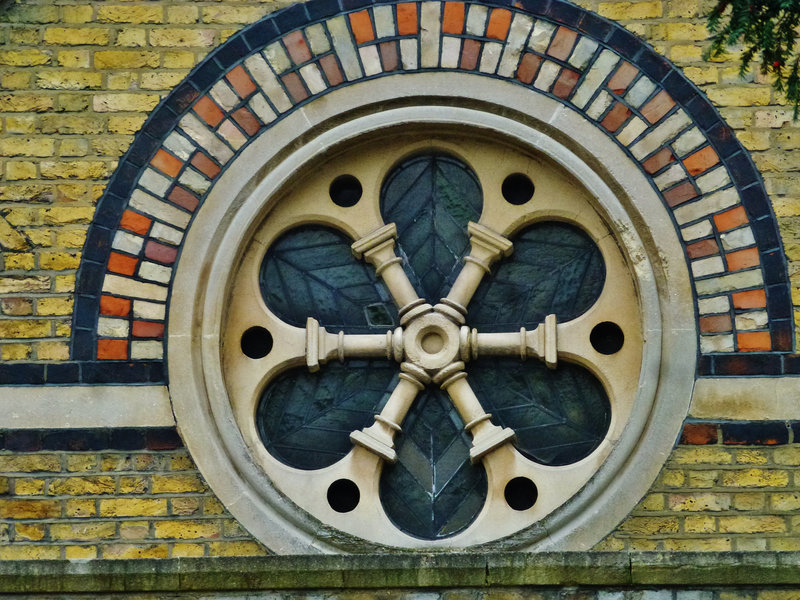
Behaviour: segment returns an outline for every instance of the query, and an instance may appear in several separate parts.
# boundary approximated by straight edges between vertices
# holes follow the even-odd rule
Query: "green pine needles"
[[[800,111],[800,90],[799,55],[796,46],[800,21],[800,0],[719,0],[708,16],[708,27],[713,36],[708,56],[716,57],[724,54],[727,48],[741,44],[743,49],[740,61],[740,76],[745,75],[756,56],[762,61],[760,69],[763,74],[771,76],[774,88],[785,95],[788,101],[794,104],[794,118],[797,119]]]

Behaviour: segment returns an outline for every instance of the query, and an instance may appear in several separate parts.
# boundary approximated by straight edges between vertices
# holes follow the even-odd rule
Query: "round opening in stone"
[[[444,346],[444,339],[439,331],[429,331],[422,334],[420,345],[425,352],[429,354],[435,354],[441,351]]]

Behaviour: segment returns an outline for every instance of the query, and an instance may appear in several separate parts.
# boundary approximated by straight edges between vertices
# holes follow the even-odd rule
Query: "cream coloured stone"
[[[136,255],[140,252],[143,245],[144,239],[141,237],[124,231],[118,230],[115,234],[112,244],[112,248],[131,254]]]
[[[129,322],[124,319],[118,319],[106,317],[99,317],[97,330],[98,336],[112,338],[127,338],[129,331]]]
[[[131,341],[131,359],[159,359],[163,358],[163,342],[153,340],[139,341]]]
[[[692,272],[694,277],[701,277],[716,274],[725,271],[725,266],[720,256],[715,256],[697,260],[691,262]]]
[[[259,94],[255,94],[251,99],[248,104],[250,108],[265,124],[269,124],[276,118],[276,114],[263,95]]]
[[[734,340],[732,335],[728,334],[724,334],[722,335],[701,335],[700,340],[700,349],[702,353],[729,352],[734,352]]]
[[[597,90],[619,61],[619,56],[610,50],[604,49],[594,62],[573,96],[571,101],[579,108],[584,108]]]
[[[285,112],[291,108],[292,104],[282,87],[278,82],[275,75],[261,55],[256,54],[245,59],[245,65],[252,76],[275,107],[280,112]]]
[[[659,189],[664,190],[670,187],[674,184],[687,178],[687,174],[682,164],[680,163],[674,163],[665,171],[654,178],[654,182]]]
[[[378,74],[382,72],[382,69],[376,45],[370,45],[368,46],[363,46],[359,48],[359,54],[364,70],[366,76],[370,76]]]
[[[186,168],[179,178],[179,182],[186,187],[195,192],[202,195],[209,189],[211,182],[202,174],[193,168]]]
[[[319,22],[306,28],[305,33],[307,39],[312,53],[316,56],[326,53],[330,50],[330,45],[324,27]],[[391,11],[391,7],[377,7],[373,9],[376,16],[376,23],[378,23],[379,37],[386,35],[394,35],[389,33],[384,34],[380,33],[383,22],[385,11],[380,9],[387,9]]]
[[[147,283],[121,276],[116,275],[106,274],[103,285],[103,291],[112,294],[128,297],[164,301],[166,300],[168,288],[155,284]]]
[[[378,5],[373,8],[373,13],[377,36],[379,38],[389,37],[396,35],[395,24],[393,12],[393,7],[390,5]]]
[[[707,219],[691,225],[681,228],[681,235],[685,242],[689,242],[701,238],[708,237],[714,233],[714,229],[711,220]]]
[[[168,284],[170,281],[172,273],[172,268],[147,261],[141,261],[138,271],[138,275],[143,279]]]
[[[760,270],[751,270],[726,274],[721,276],[697,281],[695,285],[698,294],[703,295],[715,295],[722,292],[732,291],[756,287],[763,285],[763,278]]]
[[[608,93],[604,91],[601,91],[586,112],[588,116],[594,119],[599,119],[600,117],[610,105],[613,100],[612,96]]]
[[[425,1],[421,3],[420,18],[420,63],[423,68],[437,67],[439,63],[440,49],[441,17],[442,3],[435,1]]]
[[[158,240],[163,241],[176,246],[180,244],[183,238],[183,231],[168,226],[159,222],[153,224],[150,233],[151,237]]]
[[[548,91],[554,82],[560,71],[560,68],[558,64],[549,60],[544,60],[534,82],[534,87],[544,91]]]
[[[239,98],[230,86],[223,80],[218,80],[212,87],[210,91],[211,97],[227,112],[231,111],[239,102]]]
[[[303,80],[312,94],[317,94],[323,91],[327,88],[327,85],[323,79],[320,71],[316,64],[311,63],[301,68],[299,72]],[[377,51],[375,51],[375,58],[377,61]],[[362,61],[364,58],[364,54],[362,51]]]
[[[156,195],[163,196],[171,184],[171,180],[164,176],[158,173],[153,168],[147,168],[140,177],[138,184]]]
[[[630,149],[634,156],[640,160],[660,148],[684,128],[692,122],[683,110],[679,109],[634,145]]]
[[[344,16],[338,16],[326,21],[327,25],[332,37],[333,45],[344,70],[345,76],[348,81],[361,78],[362,74],[361,67],[358,61],[356,50],[353,45],[351,35]]]
[[[165,304],[150,302],[142,300],[134,300],[133,305],[133,311],[134,317],[143,319],[164,321],[165,317]]]
[[[698,128],[692,127],[682,134],[673,142],[672,146],[677,156],[682,157],[698,147],[706,141],[706,138]]]
[[[647,129],[648,125],[643,119],[633,116],[629,122],[623,127],[617,135],[617,139],[624,145],[629,145]]]
[[[727,313],[730,309],[730,301],[728,295],[720,295],[722,296],[711,297],[698,299],[698,310],[700,314],[714,314]]]
[[[594,55],[598,45],[596,41],[587,36],[581,36],[568,59],[568,62],[575,67],[582,70],[588,66],[589,62]]]
[[[761,310],[763,311],[754,311],[743,313],[739,313],[735,315],[735,324],[737,330],[746,330],[765,329],[768,325],[768,312]]]
[[[488,10],[486,6],[479,4],[470,4],[468,13],[467,15],[466,28],[468,34],[476,36],[483,36],[485,30],[486,22],[488,14]]]
[[[247,138],[231,119],[225,119],[219,126],[217,130],[218,134],[234,148],[234,150],[238,150],[247,142]]]
[[[722,245],[725,250],[732,250],[748,246],[754,245],[755,242],[752,230],[749,226],[745,226],[738,229],[732,230],[721,234],[720,238]]]
[[[442,41],[442,49],[441,66],[444,68],[458,68],[461,52],[461,39],[449,36],[443,36]]]
[[[722,166],[718,166],[718,167],[699,177],[695,180],[698,187],[703,194],[706,194],[725,186],[729,185],[731,181],[726,169]]]
[[[173,205],[164,202],[140,190],[135,190],[132,195],[130,201],[130,206],[145,214],[180,228],[184,230],[190,221],[191,215]]]
[[[291,68],[292,62],[279,42],[274,42],[266,47],[264,51],[264,55],[267,61],[277,74],[279,75]]]
[[[533,25],[533,19],[522,13],[515,13],[514,17],[511,23],[510,29],[497,73],[501,76],[509,78],[514,76],[520,60],[521,53],[524,47],[530,31]]]
[[[724,190],[713,193],[696,201],[679,206],[674,211],[675,218],[680,225],[705,217],[729,207],[733,206],[739,202],[738,192],[733,188],[729,188]]]
[[[534,25],[533,31],[528,42],[528,46],[533,50],[541,54],[545,53],[548,47],[554,31],[555,31],[555,25],[543,20],[537,20]]]
[[[418,67],[418,47],[416,39],[401,39],[400,41],[401,59],[404,70],[416,70]]]
[[[492,42],[485,42],[481,55],[479,66],[479,70],[484,73],[492,74],[496,71],[503,48],[503,44]]]
[[[202,147],[219,161],[224,164],[233,157],[233,152],[221,139],[196,117],[190,113],[182,118],[180,122],[180,128],[200,146]]]
[[[626,93],[624,97],[627,103],[633,107],[638,108],[649,98],[656,88],[656,84],[649,77],[642,75],[636,82]]]
[[[172,131],[164,142],[165,147],[179,158],[184,161],[188,160],[196,149],[196,146],[188,139],[176,131]]]

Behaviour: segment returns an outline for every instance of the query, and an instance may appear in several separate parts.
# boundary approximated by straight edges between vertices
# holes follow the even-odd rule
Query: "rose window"
[[[283,496],[317,521],[338,531],[377,543],[409,547],[464,546],[504,538],[531,527],[564,504],[586,485],[617,443],[631,413],[641,370],[643,339],[639,302],[628,262],[589,193],[548,160],[495,141],[439,134],[425,138],[403,137],[379,145],[356,145],[327,158],[283,187],[238,262],[224,320],[223,369],[228,394],[242,437],[265,474]]]

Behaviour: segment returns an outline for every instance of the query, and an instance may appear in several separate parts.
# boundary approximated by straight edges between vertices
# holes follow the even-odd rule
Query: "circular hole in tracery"
[[[259,359],[264,357],[271,351],[273,344],[273,340],[272,336],[268,330],[259,326],[254,326],[246,330],[241,338],[241,348],[243,353],[250,358],[255,359]]]
[[[506,177],[501,188],[502,194],[506,201],[515,205],[520,205],[529,201],[532,197],[535,190],[534,185],[530,178],[526,175],[521,173],[515,173]]]
[[[362,186],[357,178],[348,174],[338,176],[334,179],[329,188],[329,194],[333,202],[339,206],[344,207],[350,207],[355,205],[360,199],[362,195]]]
[[[532,507],[536,502],[538,498],[538,491],[536,486],[533,481],[525,477],[515,477],[508,482],[504,490],[504,494],[507,504],[513,509],[519,511],[523,511]]]
[[[424,334],[422,337],[420,344],[424,351],[429,354],[435,354],[441,351],[444,346],[444,340],[439,332],[432,331]]]
[[[624,343],[624,335],[620,327],[615,323],[606,321],[600,323],[593,328],[590,335],[590,341],[594,349],[601,354],[610,355],[619,351],[622,347]]]
[[[332,509],[340,513],[346,513],[355,509],[360,500],[360,492],[357,485],[351,480],[347,479],[340,479],[333,482],[329,487],[327,493],[327,500]]]

